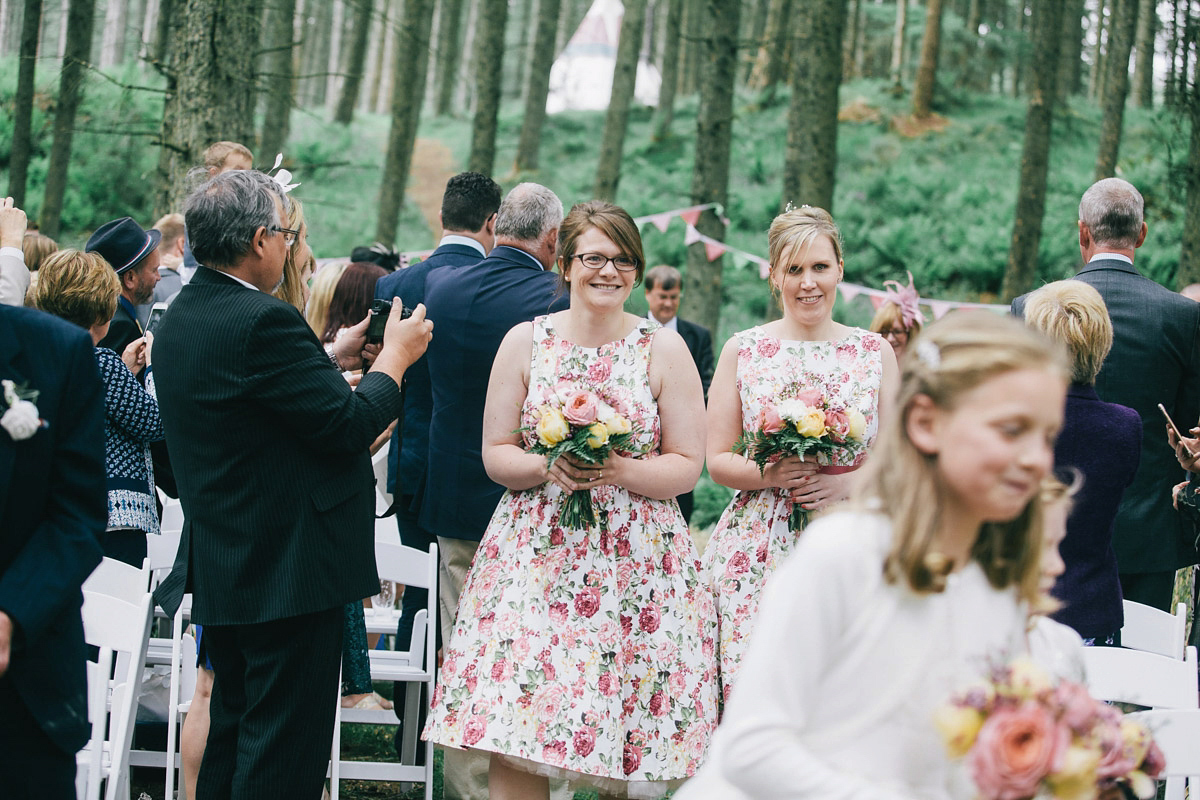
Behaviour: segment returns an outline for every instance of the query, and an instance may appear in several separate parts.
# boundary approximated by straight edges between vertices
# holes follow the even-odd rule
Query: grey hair
[[[658,265],[647,271],[644,278],[645,291],[652,291],[659,287],[664,291],[670,291],[681,286],[682,278],[680,270],[668,265]]]
[[[261,227],[280,227],[280,204],[286,214],[291,204],[278,183],[264,173],[253,170],[232,170],[217,175],[197,187],[184,202],[184,215],[193,254],[198,262],[207,266],[232,267],[249,251],[255,232]]]
[[[525,182],[514,187],[502,201],[497,212],[495,231],[497,237],[526,242],[537,241],[550,231],[560,228],[564,217],[563,204],[554,192],[540,184]]]
[[[1135,248],[1143,223],[1144,199],[1132,184],[1119,178],[1106,178],[1095,183],[1084,193],[1079,206],[1079,219],[1089,230],[1093,241],[1097,244],[1126,249]]]

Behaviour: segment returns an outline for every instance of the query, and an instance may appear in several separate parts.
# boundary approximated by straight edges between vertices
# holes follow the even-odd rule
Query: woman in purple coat
[[[1072,358],[1073,378],[1067,394],[1064,424],[1055,447],[1055,469],[1069,483],[1071,469],[1082,477],[1082,487],[1076,495],[1060,552],[1066,567],[1052,593],[1064,605],[1052,618],[1075,629],[1087,644],[1118,644],[1123,621],[1122,600],[1116,558],[1112,545],[1113,523],[1125,489],[1131,482],[1139,464],[1142,429],[1139,413],[1130,408],[1100,400],[1094,388],[1095,378],[1112,345],[1113,330],[1103,298],[1092,286],[1077,280],[1063,280],[1046,285],[1028,296],[1024,319],[1032,327],[1066,344]]]

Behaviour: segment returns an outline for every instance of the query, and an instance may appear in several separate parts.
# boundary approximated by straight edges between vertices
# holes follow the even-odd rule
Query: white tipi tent
[[[622,18],[624,9],[620,0],[596,0],[551,68],[546,109],[549,114],[567,110],[605,110],[609,105]],[[639,59],[635,87],[635,100],[647,106],[657,106],[661,79],[655,65]]]

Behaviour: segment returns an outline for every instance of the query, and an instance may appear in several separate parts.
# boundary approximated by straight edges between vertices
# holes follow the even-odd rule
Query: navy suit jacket
[[[1097,289],[1106,304],[1114,331],[1113,346],[1097,378],[1095,388],[1100,399],[1137,410],[1143,424],[1140,465],[1116,516],[1113,543],[1121,574],[1167,572],[1196,562],[1196,553],[1183,518],[1172,507],[1172,487],[1185,476],[1167,442],[1164,423],[1156,405],[1161,402],[1184,431],[1200,422],[1200,304],[1169,290],[1140,274],[1130,263],[1117,259],[1098,259],[1085,266],[1075,277]],[[1013,301],[1013,313],[1023,316],[1025,295]]]
[[[485,260],[471,266],[431,271],[427,279],[425,301],[430,318],[436,321],[435,335],[426,353],[433,396],[433,413],[430,425],[427,476],[419,521],[422,528],[440,537],[480,541],[504,488],[487,478],[481,455],[483,412],[491,368],[501,341],[510,329],[537,316],[568,308],[569,297],[559,290],[556,274],[546,271],[529,253],[507,246],[497,246]]]
[[[64,752],[75,753],[87,739],[85,648],[81,615],[81,585],[103,557],[98,537],[108,523],[104,463],[104,393],[91,340],[85,331],[64,321],[36,311],[0,305],[0,377],[39,392],[35,405],[48,426],[26,439],[15,441],[0,428],[0,608],[14,621],[15,635],[9,668],[1,681],[10,682],[47,736]],[[0,412],[7,409],[0,395]]]
[[[428,363],[423,355],[405,373],[404,408],[401,422],[392,438],[388,456],[387,490],[391,493],[413,496],[415,506],[412,511],[419,512],[419,502],[423,489],[428,448],[429,430],[433,404]],[[484,257],[475,248],[461,244],[447,244],[437,248],[427,259],[404,269],[398,270],[380,279],[376,285],[376,298],[389,300],[399,296],[407,308],[411,309],[424,302],[427,278],[431,271],[446,267],[457,267],[478,263]]]
[[[707,395],[714,371],[714,359],[711,335],[707,329],[699,325],[677,317],[677,330],[686,343],[698,370],[705,399]]]
[[[153,352],[156,388],[163,424],[175,464],[185,521],[176,567],[155,595],[166,611],[173,611],[185,590],[194,591],[193,619],[202,624],[241,626],[336,608],[379,591],[374,555],[374,477],[367,448],[398,414],[401,396],[394,380],[381,372],[369,372],[352,391],[298,311],[277,298],[242,285],[218,271],[201,267],[161,318]]]

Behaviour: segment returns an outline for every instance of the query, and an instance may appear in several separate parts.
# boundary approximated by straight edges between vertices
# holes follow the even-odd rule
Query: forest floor
[[[452,152],[445,144],[433,138],[417,138],[412,158],[410,186],[405,199],[416,204],[436,243],[441,235],[440,213],[442,198],[448,179],[459,172]]]

